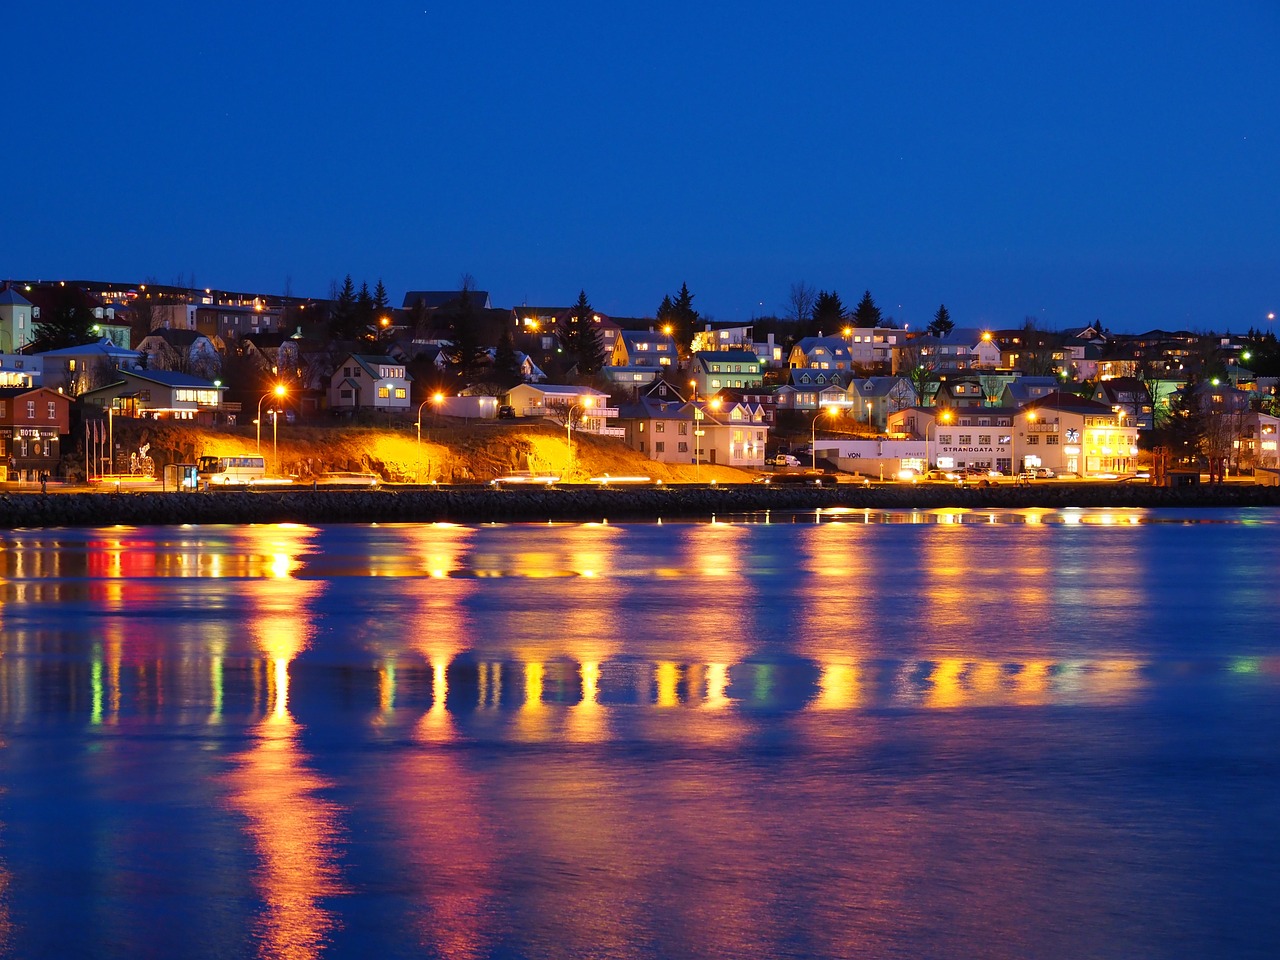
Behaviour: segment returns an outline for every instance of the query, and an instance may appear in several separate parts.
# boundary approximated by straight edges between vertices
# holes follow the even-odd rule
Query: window
[[[28,419],[34,419],[36,415],[36,402],[33,400],[27,400],[27,415]]]
[[[395,388],[395,399],[406,399],[406,388]]]
[[[678,452],[683,453],[688,453],[688,445],[687,441],[678,441]]]
[[[657,441],[654,445],[654,452],[660,454],[665,452],[665,445],[664,441]]]
[[[958,436],[958,443],[963,446],[972,445],[972,434],[963,434]]]
[[[979,445],[990,445],[992,441],[991,440],[991,435],[987,435],[979,435]]]
[[[57,420],[57,410],[55,401],[48,401],[47,406],[47,418],[50,420]]]
[[[1026,445],[1038,445],[1039,441],[1039,436],[1035,434],[1029,434],[1026,438]]]
[[[938,442],[941,444],[951,444],[952,440],[952,435],[948,434],[942,434],[938,436]]]
[[[688,435],[688,422],[680,422],[678,425],[678,434],[684,436]]]
[[[999,445],[1006,445],[1010,444],[1012,439],[1011,435],[1000,435],[999,440]]]
[[[377,389],[377,395],[379,399],[388,399],[390,396],[390,388],[383,386]]]
[[[352,399],[352,389],[341,389],[340,392],[340,397],[343,399]]]
[[[1046,435],[1045,440],[1046,445],[1058,445],[1059,441],[1059,437],[1055,434]]]

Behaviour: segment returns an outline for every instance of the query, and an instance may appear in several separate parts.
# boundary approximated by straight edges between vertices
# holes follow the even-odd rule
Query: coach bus
[[[247,486],[264,479],[266,474],[265,458],[261,456],[203,456],[198,459],[198,473],[201,484],[216,486],[239,485]]]

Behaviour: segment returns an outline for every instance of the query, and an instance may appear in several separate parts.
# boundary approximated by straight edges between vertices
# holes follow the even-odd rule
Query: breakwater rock
[[[1090,507],[1280,507],[1280,488],[1240,484],[1174,490],[1134,484],[1048,483],[1026,487],[1003,486],[975,489],[936,485],[841,485],[829,487],[750,485],[672,485],[657,487],[602,488],[569,486],[550,488],[439,487],[366,490],[284,490],[199,493],[129,492],[119,493],[0,493],[0,527],[275,523],[460,522],[525,522],[691,518],[841,507],[884,510],[953,508],[1000,509]]]

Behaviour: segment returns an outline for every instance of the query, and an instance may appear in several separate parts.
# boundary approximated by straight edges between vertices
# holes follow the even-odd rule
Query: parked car
[[[509,405],[500,405],[496,414],[498,419],[514,419],[516,415],[513,407]]]
[[[797,467],[801,465],[799,459],[793,455],[789,454],[778,454],[766,461],[767,464],[782,467]]]
[[[935,469],[928,470],[924,479],[935,481],[944,481],[955,482],[962,479],[963,475],[960,471],[953,470]]]
[[[1040,479],[1050,479],[1056,476],[1055,472],[1050,468],[1041,466],[1034,469],[1033,473],[1035,478]]]

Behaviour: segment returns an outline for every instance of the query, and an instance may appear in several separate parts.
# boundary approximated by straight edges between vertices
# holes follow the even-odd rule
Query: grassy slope
[[[620,440],[573,433],[573,461],[570,465],[564,428],[543,422],[464,422],[441,417],[439,424],[424,425],[420,461],[421,481],[460,482],[485,481],[518,469],[557,474],[579,481],[607,473],[613,476],[639,475],[670,482],[716,479],[721,482],[744,482],[754,474],[724,466],[669,465],[655,462],[623,446]],[[277,438],[281,473],[306,478],[328,471],[371,471],[391,482],[413,482],[420,465],[415,427],[390,427],[281,425]],[[180,422],[115,420],[115,442],[127,454],[147,443],[158,468],[166,463],[193,462],[201,455],[253,454],[257,448],[255,428],[204,429]],[[264,432],[261,447],[271,469],[272,447],[270,433]],[[83,447],[77,444],[79,461],[67,460],[83,465]]]

